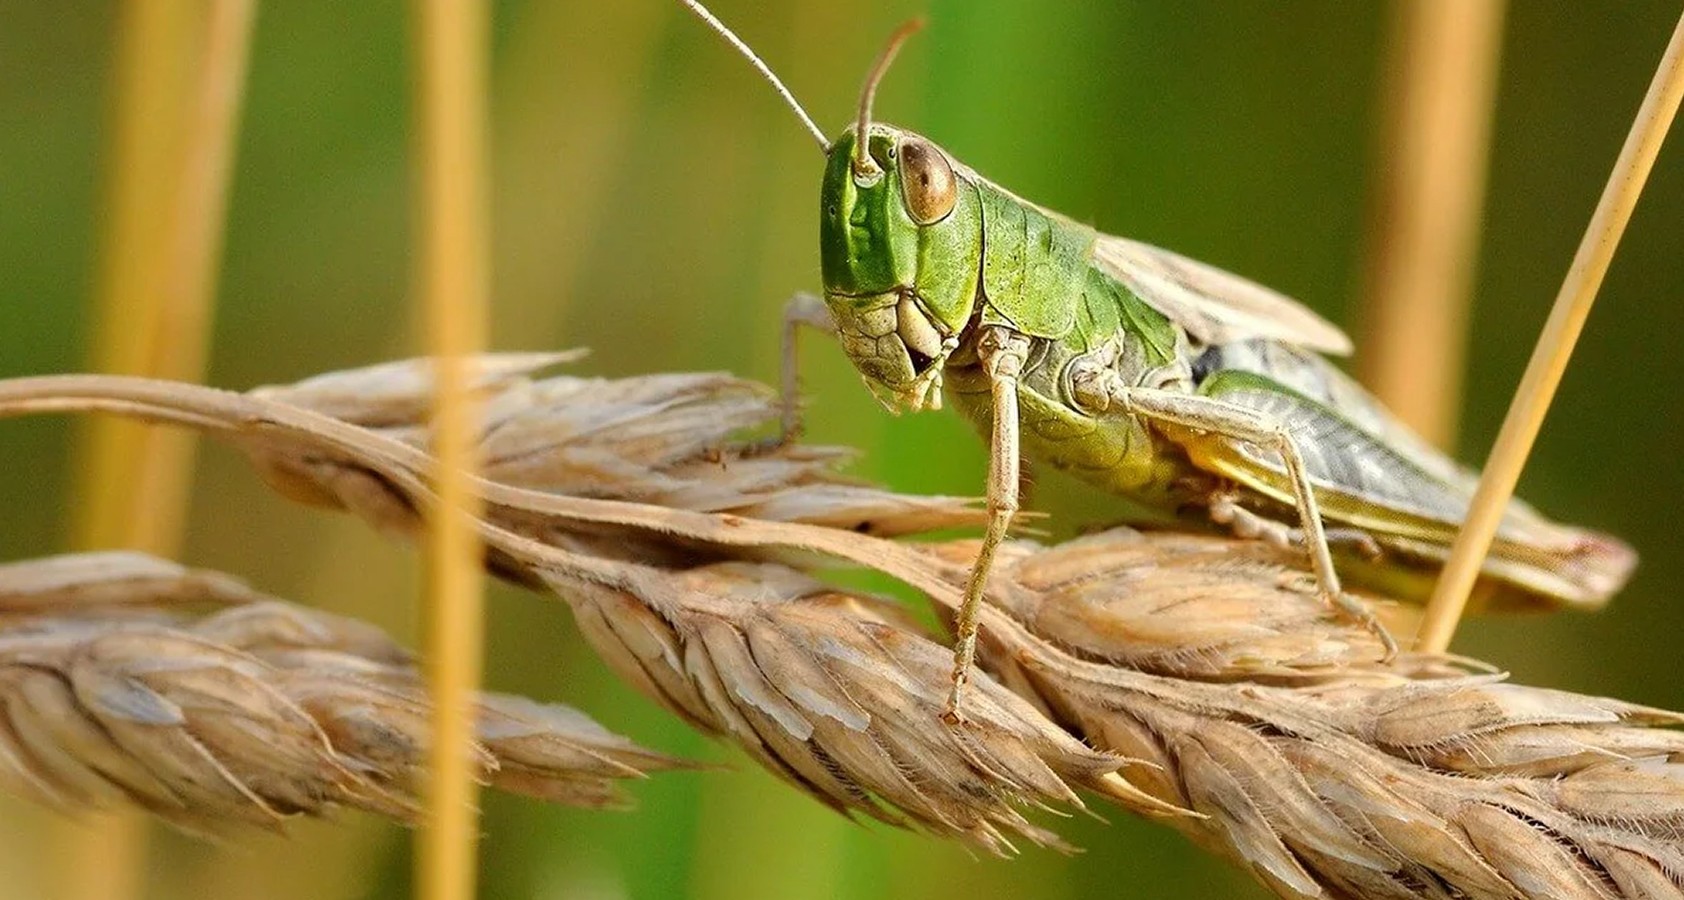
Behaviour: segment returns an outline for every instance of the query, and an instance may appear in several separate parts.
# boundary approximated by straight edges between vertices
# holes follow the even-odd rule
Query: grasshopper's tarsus
[[[798,292],[785,302],[780,344],[779,427],[777,434],[752,442],[744,452],[750,456],[776,451],[798,440],[803,431],[799,370],[799,332],[802,327],[809,327],[834,337],[836,332],[834,322],[828,309],[819,297],[805,292]]]
[[[1381,642],[1383,649],[1381,662],[1391,663],[1400,653],[1400,646],[1374,612],[1370,604],[1360,598],[1350,594],[1341,592],[1332,598],[1335,611],[1369,631]]]
[[[1385,555],[1384,550],[1374,536],[1365,530],[1354,528],[1329,528],[1326,535],[1331,546],[1344,546],[1368,562],[1375,563],[1383,559]]]
[[[950,725],[964,721],[962,706],[974,658],[980,608],[986,591],[988,577],[996,551],[1005,538],[1019,506],[1020,476],[1020,450],[1017,384],[1028,356],[1029,338],[1004,326],[983,325],[977,344],[978,359],[990,385],[993,414],[987,499],[988,525],[970,574],[955,626],[955,648],[951,690],[943,717]]]

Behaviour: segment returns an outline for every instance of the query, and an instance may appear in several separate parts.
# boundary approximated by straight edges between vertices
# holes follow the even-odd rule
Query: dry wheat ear
[[[0,781],[14,792],[71,812],[132,804],[196,833],[215,835],[239,825],[277,827],[294,814],[321,814],[333,806],[356,807],[411,823],[422,811],[416,795],[426,761],[431,705],[410,654],[373,626],[262,595],[226,575],[186,568],[138,553],[111,550],[0,565]],[[472,765],[495,788],[554,802],[595,808],[626,805],[617,781],[679,764],[611,733],[574,709],[488,692],[478,697]]]
[[[1009,853],[1017,837],[1059,847],[1058,835],[1032,817],[1036,806],[1082,807],[1079,789],[1168,824],[1244,867],[1283,898],[1684,897],[1684,741],[1678,713],[1513,683],[1466,659],[1416,655],[1385,662],[1373,637],[1325,614],[1293,556],[1262,545],[1202,536],[1113,530],[1049,548],[1018,541],[1003,555],[984,617],[985,667],[962,724],[946,726],[937,715],[947,686],[948,649],[894,603],[824,581],[825,569],[844,563],[885,572],[951,612],[974,544],[917,537],[977,520],[976,508],[956,498],[898,496],[837,474],[847,451],[742,439],[777,413],[766,388],[721,374],[658,375],[616,380],[537,375],[555,356],[501,355],[479,359],[486,509],[480,528],[493,571],[566,601],[599,654],[627,680],[695,726],[736,742],[768,768],[829,805]],[[432,393],[428,366],[410,360],[239,394],[131,379],[63,376],[0,382],[0,414],[98,410],[187,425],[232,441],[285,496],[354,513],[388,534],[415,536],[432,501],[424,421]]]

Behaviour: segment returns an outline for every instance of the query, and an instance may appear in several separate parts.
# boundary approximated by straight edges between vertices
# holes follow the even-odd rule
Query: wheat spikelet
[[[854,451],[792,444],[766,450],[761,442],[740,439],[742,432],[768,422],[778,413],[774,395],[764,385],[718,373],[669,374],[620,379],[549,376],[534,381],[530,374],[579,354],[502,354],[482,357],[476,382],[487,397],[480,447],[486,480],[568,496],[634,501],[662,507],[816,525],[890,537],[983,522],[983,515],[965,499],[894,494],[840,475],[838,466],[852,458]],[[432,392],[431,369],[412,360],[314,377],[294,385],[258,389],[253,395],[322,413],[418,448],[426,446],[426,411]],[[250,444],[263,472],[285,493],[352,508],[387,529],[413,532],[417,524],[409,507],[377,508],[390,497],[363,495],[337,482],[362,460],[303,459],[259,442]],[[375,504],[377,509],[355,509],[359,501]]]
[[[135,804],[183,828],[213,836],[233,825],[276,827],[293,814],[319,815],[338,804],[413,822],[420,811],[413,793],[424,765],[430,706],[408,654],[373,626],[264,597],[225,575],[183,568],[140,553],[80,554],[0,566],[0,783],[17,793],[71,811]],[[591,807],[623,804],[614,781],[677,764],[610,733],[574,710],[487,693],[479,698],[476,765],[489,785],[546,800]]]
[[[539,359],[483,361],[489,408],[534,440],[510,441],[527,489],[486,481],[483,534],[498,572],[564,598],[599,652],[629,681],[697,726],[733,739],[769,768],[830,804],[1005,850],[1013,834],[1055,844],[1054,834],[1023,816],[1022,803],[1076,805],[1080,786],[1179,829],[1287,897],[1684,897],[1684,740],[1676,713],[1515,684],[1469,660],[1411,655],[1386,663],[1369,633],[1326,615],[1292,553],[1214,537],[1113,530],[1049,549],[1020,541],[1003,550],[984,615],[984,664],[971,721],[951,730],[937,719],[948,653],[885,601],[819,581],[811,564],[823,557],[875,568],[917,587],[941,608],[955,605],[974,541],[918,543],[881,538],[969,519],[961,501],[899,497],[826,474],[839,453],[737,440],[731,432],[773,412],[758,389],[718,376],[652,376],[548,395],[525,375]],[[300,389],[272,388],[258,399],[130,380],[63,379],[0,383],[0,414],[46,409],[110,409],[190,424],[232,438],[290,495],[354,511],[387,531],[414,534],[415,510],[431,503],[418,417],[396,411],[426,407],[417,364],[331,375],[343,396],[383,398],[355,414]],[[833,484],[849,488],[846,516],[822,499]],[[376,427],[351,427],[306,411],[311,404]],[[662,430],[667,409],[683,409],[686,428]]]
[[[952,727],[940,721],[952,651],[930,639],[893,604],[833,589],[779,563],[718,563],[680,572],[640,571],[632,589],[614,589],[555,571],[542,570],[549,585],[568,600],[592,645],[622,676],[698,727],[733,739],[771,770],[841,811],[855,810],[891,823],[909,822],[931,832],[962,837],[996,853],[1011,849],[1010,832],[1044,845],[1063,846],[1054,833],[1027,820],[1016,807],[1023,804],[1082,806],[1071,785],[1105,790],[1103,776],[1120,766],[1122,759],[1092,750],[992,680],[981,679],[966,722]]]
[[[1330,619],[1303,628],[1294,618],[1319,617],[1284,563],[1267,563],[1268,548],[1233,548],[1204,537],[1110,533],[1057,548],[1013,554],[1002,574],[1033,609],[1080,610],[1081,617],[992,618],[988,654],[995,668],[1042,699],[1058,718],[1099,746],[1151,763],[1123,773],[1151,795],[1205,815],[1170,820],[1201,843],[1235,858],[1282,896],[1423,897],[1679,897],[1684,861],[1684,770],[1669,760],[1684,752],[1684,733],[1651,727],[1684,723],[1678,714],[1564,692],[1504,683],[1492,673],[1467,672],[1443,657],[1404,658],[1393,664],[1375,663],[1369,635]],[[1212,579],[1221,579],[1222,603],[1261,614],[1214,629],[1194,615],[1209,595]],[[1096,558],[1153,560],[1155,576],[1086,567]],[[1164,654],[1165,634],[1185,619],[1190,654]],[[1139,657],[1146,648],[1156,666],[1118,666],[1113,660]],[[1120,579],[1135,582],[1126,596],[1118,590]],[[1345,655],[1366,645],[1368,659]]]
[[[699,728],[731,738],[771,770],[835,807],[966,839],[997,853],[1011,848],[1010,834],[1061,847],[1056,835],[1023,817],[1018,804],[1082,804],[1070,784],[1094,787],[1122,761],[1091,750],[991,680],[981,682],[971,723],[937,727],[952,653],[926,635],[892,603],[834,591],[752,546],[730,561],[670,532],[591,527],[548,519],[511,504],[493,504],[490,518],[566,554],[571,566],[497,532],[486,537],[498,570],[524,583],[548,586],[572,605],[585,636],[621,675]],[[664,375],[614,381],[555,378],[533,383],[522,376],[547,358],[509,357],[487,361],[483,385],[490,394],[484,445],[487,477],[557,493],[661,503],[667,506],[890,535],[980,521],[974,507],[960,499],[908,497],[849,482],[834,470],[846,451],[797,445],[768,447],[736,436],[777,414],[771,396],[759,385],[722,375]],[[354,417],[411,446],[424,446],[425,370],[404,362],[262,391],[264,397]],[[296,455],[264,445],[253,454],[295,494],[361,512],[389,531],[416,533],[415,498],[394,489],[388,478],[341,459],[298,466]],[[612,570],[579,559],[578,554],[612,564]]]

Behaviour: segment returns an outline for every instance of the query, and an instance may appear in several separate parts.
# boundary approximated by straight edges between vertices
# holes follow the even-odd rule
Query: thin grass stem
[[[1684,93],[1684,20],[1681,16],[1569,270],[1504,421],[1472,503],[1469,518],[1454,543],[1450,558],[1429,602],[1416,643],[1421,651],[1442,652],[1449,644],[1506,507],[1614,253]]]

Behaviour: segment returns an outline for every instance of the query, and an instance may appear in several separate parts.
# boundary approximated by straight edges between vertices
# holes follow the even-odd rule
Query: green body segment
[[[986,182],[979,187],[985,227],[979,323],[1010,325],[1018,331],[1043,340],[1018,386],[1023,456],[1055,466],[1105,490],[1124,495],[1149,507],[1173,504],[1171,485],[1186,471],[1185,455],[1135,417],[1087,415],[1070,400],[1065,375],[1072,360],[1113,343],[1121,356],[1138,360],[1141,374],[1172,372],[1177,368],[1177,329],[1168,319],[1092,264],[1092,248],[1098,235],[1093,229],[1045,212]],[[946,385],[955,406],[986,436],[993,422],[988,382],[978,366],[958,364],[948,366]]]
[[[1122,495],[1145,507],[1172,511],[1182,502],[1175,482],[1189,471],[1185,455],[1172,445],[1165,444],[1144,422],[1132,417],[1093,417],[1080,412],[1058,397],[1055,367],[1036,367],[1018,386],[1022,454],[1025,458],[1052,465],[1110,493]],[[948,371],[946,394],[986,439],[993,421],[989,384],[978,367],[964,367]]]
[[[1065,341],[1076,327],[1076,298],[1081,297],[1088,286],[1089,259],[1097,233],[1083,226],[1054,218],[1012,196],[991,183],[979,186],[985,231],[982,271],[983,293],[982,323],[1005,324],[1026,335],[1053,341]]]

